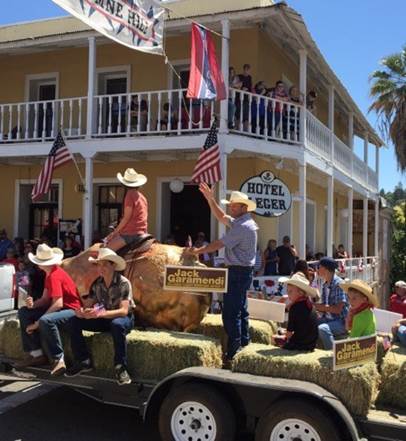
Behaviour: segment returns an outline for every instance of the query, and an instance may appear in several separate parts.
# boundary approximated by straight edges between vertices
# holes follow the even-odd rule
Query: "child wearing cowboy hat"
[[[355,338],[372,335],[376,333],[376,323],[375,316],[372,310],[373,308],[378,306],[378,300],[371,287],[366,282],[356,279],[351,282],[345,282],[341,284],[341,288],[347,293],[350,305],[350,310],[346,322],[346,329],[350,332],[349,337],[351,338]]]
[[[318,290],[310,286],[310,282],[306,278],[303,273],[298,272],[284,282],[287,286],[287,291],[290,302],[287,328],[286,333],[283,337],[275,338],[275,343],[283,348],[288,350],[311,351],[315,349],[318,338],[318,323],[316,311],[310,298],[318,298]]]
[[[127,168],[124,175],[117,173],[117,178],[127,189],[123,204],[124,208],[123,213],[123,217],[113,232],[108,235],[105,240],[105,246],[114,251],[116,251],[125,246],[137,241],[139,237],[146,234],[148,230],[148,203],[146,198],[139,190],[147,181],[147,177],[138,173],[132,168]]]

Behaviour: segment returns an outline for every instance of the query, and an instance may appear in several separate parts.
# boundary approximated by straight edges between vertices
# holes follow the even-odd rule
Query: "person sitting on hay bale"
[[[16,368],[45,365],[48,361],[42,350],[40,337],[45,342],[52,360],[52,366],[51,375],[61,375],[65,370],[64,353],[58,326],[64,326],[68,324],[70,319],[75,316],[75,310],[81,307],[79,295],[75,284],[71,277],[59,266],[63,259],[63,251],[58,248],[51,248],[45,244],[40,244],[37,248],[35,256],[31,251],[28,255],[29,260],[46,273],[43,295],[35,301],[29,296],[26,300],[26,307],[21,308],[18,313],[22,337],[23,349],[29,354],[28,358],[16,364]]]
[[[275,343],[288,350],[311,351],[315,349],[318,338],[318,325],[317,314],[310,297],[314,298],[318,298],[318,290],[310,286],[310,283],[303,273],[298,272],[284,282],[287,286],[287,292],[290,303],[287,328],[285,336],[275,338]]]
[[[347,293],[350,305],[349,313],[346,322],[346,329],[350,332],[349,337],[351,338],[355,338],[372,335],[376,333],[376,320],[372,309],[378,306],[378,300],[371,287],[366,282],[356,279],[351,282],[341,284],[341,288]]]
[[[124,213],[122,219],[113,232],[108,235],[105,240],[105,246],[111,250],[116,251],[127,245],[135,243],[139,240],[140,236],[147,234],[148,228],[148,203],[146,198],[139,190],[147,181],[147,177],[137,173],[133,168],[127,168],[123,176],[121,173],[117,173],[117,178],[127,189],[124,201]]]
[[[329,350],[333,348],[334,338],[340,335],[346,334],[345,320],[348,314],[348,300],[346,295],[340,286],[342,280],[334,273],[338,266],[336,261],[330,257],[323,257],[319,262],[318,274],[324,281],[322,288],[322,302],[315,305],[316,309],[322,315],[319,319],[319,332],[324,348]]]
[[[73,377],[92,370],[92,365],[89,352],[82,331],[85,330],[99,332],[108,332],[112,334],[115,355],[114,360],[116,378],[119,385],[131,383],[131,379],[127,371],[127,347],[126,336],[134,326],[132,293],[131,282],[118,272],[126,268],[126,262],[113,251],[107,248],[100,248],[97,258],[89,257],[90,262],[97,264],[100,276],[93,282],[87,295],[82,295],[86,307],[76,311],[76,316],[71,319],[69,328],[72,350],[75,362],[66,372],[66,376]]]
[[[395,283],[395,292],[390,298],[390,304],[389,309],[390,311],[402,314],[404,319],[406,318],[406,282],[401,280],[400,280]]]

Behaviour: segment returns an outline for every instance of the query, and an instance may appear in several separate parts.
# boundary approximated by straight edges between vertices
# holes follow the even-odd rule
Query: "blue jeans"
[[[399,341],[401,346],[406,347],[406,325],[400,325],[397,331],[397,338]]]
[[[330,350],[333,348],[334,336],[345,334],[346,332],[345,324],[343,320],[339,319],[328,321],[323,318],[319,320],[319,324],[318,328],[320,337],[323,343],[324,349]]]
[[[231,359],[236,353],[241,346],[245,346],[249,344],[249,324],[248,319],[249,315],[248,311],[247,292],[251,284],[253,271],[251,267],[230,267],[228,274],[228,288],[227,292],[224,296],[222,316],[224,328],[228,337],[227,350],[227,357]]]
[[[39,327],[40,335],[44,342],[45,342],[49,352],[50,357],[54,360],[58,360],[63,357],[64,353],[61,339],[58,327],[66,328],[71,318],[75,316],[74,310],[69,309],[66,309],[43,315],[39,320]]]
[[[27,334],[26,329],[28,325],[32,324],[38,320],[43,316],[47,308],[33,308],[21,307],[18,312],[18,317],[20,324],[21,335],[22,339],[23,349],[26,352],[28,352],[41,349],[41,345],[40,336],[39,332],[35,331],[31,334]]]
[[[71,318],[69,325],[69,330],[71,337],[71,342],[72,350],[75,360],[82,361],[89,359],[90,355],[83,335],[82,330],[98,332],[110,332],[112,336],[113,340],[115,354],[114,357],[114,364],[116,365],[120,364],[127,367],[127,348],[126,335],[133,329],[134,321],[132,314],[131,316],[121,317],[110,319],[101,318],[91,319],[82,319],[75,317]]]

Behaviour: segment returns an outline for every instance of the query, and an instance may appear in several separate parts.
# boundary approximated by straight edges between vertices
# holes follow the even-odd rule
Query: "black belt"
[[[228,265],[230,266],[226,266],[226,268],[231,269],[239,269],[248,270],[252,270],[255,268],[252,266],[248,266],[232,265]]]

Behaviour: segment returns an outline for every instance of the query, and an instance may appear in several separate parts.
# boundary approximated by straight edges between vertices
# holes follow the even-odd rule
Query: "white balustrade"
[[[364,161],[363,161],[355,155],[353,157],[353,178],[359,182],[361,184],[365,184],[367,179],[367,167]]]
[[[306,110],[306,146],[314,152],[322,157],[327,160],[331,160],[331,138],[332,134],[330,129],[323,124],[310,112]]]
[[[368,184],[369,188],[373,191],[378,191],[378,177],[376,171],[368,167]]]
[[[345,173],[351,176],[352,169],[351,164],[352,166],[352,161],[353,153],[349,147],[336,136],[334,135],[334,161],[335,166]]]

